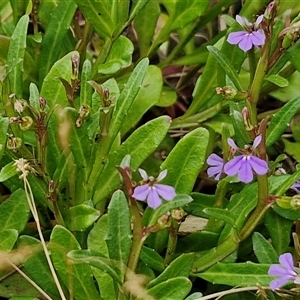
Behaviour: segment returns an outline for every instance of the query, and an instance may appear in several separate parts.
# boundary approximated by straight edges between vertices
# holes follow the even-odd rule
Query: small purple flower
[[[279,264],[275,264],[271,265],[268,271],[268,274],[272,276],[279,276],[280,278],[272,280],[270,283],[270,287],[273,291],[279,288],[287,283],[287,282],[292,281],[296,284],[300,284],[300,282],[299,271],[294,267],[292,254],[288,253],[285,253],[279,256],[279,258],[280,266]]]
[[[298,194],[300,194],[300,180],[298,181],[297,181],[289,188],[293,190]]]
[[[261,15],[259,16],[254,24],[249,22],[246,18],[245,18],[238,15],[236,16],[236,20],[245,30],[243,31],[233,32],[229,34],[227,40],[230,44],[234,44],[234,45],[238,44],[239,48],[245,52],[249,50],[254,46],[260,46],[264,44],[265,42],[265,36],[262,29],[259,29],[259,26],[265,16]]]
[[[231,138],[228,139],[228,143],[234,151],[238,151],[243,154],[235,157],[224,165],[224,172],[229,176],[239,175],[237,176],[241,182],[248,183],[253,180],[253,171],[259,175],[265,175],[268,171],[268,166],[267,162],[259,158],[253,154],[255,149],[260,143],[262,138],[260,134],[254,140],[252,148],[239,149],[235,143]]]
[[[223,167],[224,163],[223,164],[223,159],[214,153],[212,153],[207,159],[207,164],[211,166],[207,169],[207,173],[209,177],[211,177],[215,176],[215,180],[219,180],[221,175],[223,171]]]
[[[143,184],[141,186],[137,186],[134,190],[132,197],[140,201],[146,201],[149,207],[155,209],[160,206],[162,203],[161,197],[162,198],[168,201],[172,200],[176,195],[175,189],[171,186],[155,183],[164,179],[167,174],[167,170],[163,170],[156,179],[153,177],[148,175],[145,170],[141,169],[137,169],[143,179]]]

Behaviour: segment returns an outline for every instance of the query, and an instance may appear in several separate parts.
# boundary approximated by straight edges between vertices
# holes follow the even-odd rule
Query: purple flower
[[[238,15],[236,16],[236,20],[245,30],[243,31],[233,32],[229,34],[227,40],[230,44],[234,44],[234,45],[238,44],[239,48],[245,52],[249,50],[254,46],[260,46],[264,44],[265,42],[265,36],[262,29],[259,29],[259,26],[262,21],[264,17],[263,15],[259,16],[254,24],[250,23],[247,19]]]
[[[160,206],[162,203],[161,197],[162,198],[168,201],[172,200],[176,195],[175,189],[171,186],[155,183],[164,179],[167,174],[167,170],[163,170],[156,179],[153,177],[148,175],[144,169],[138,169],[140,174],[143,179],[143,184],[141,186],[137,186],[134,190],[132,197],[140,201],[146,201],[149,207],[155,209]]]
[[[224,172],[229,176],[239,175],[237,176],[241,182],[248,183],[253,180],[253,171],[259,175],[265,175],[268,171],[268,166],[267,162],[261,159],[254,155],[254,151],[260,143],[262,138],[260,134],[254,140],[252,148],[239,149],[235,143],[231,138],[228,139],[228,143],[234,151],[238,151],[243,154],[235,157],[224,165]]]
[[[285,284],[290,281],[292,281],[296,284],[300,284],[300,277],[298,277],[299,272],[298,271],[294,266],[293,262],[293,258],[291,254],[289,253],[285,253],[279,256],[279,258],[280,266],[279,264],[275,264],[271,265],[268,271],[268,274],[272,276],[279,276],[280,278],[272,280],[270,283],[270,287],[274,292],[274,290],[279,288]]]
[[[300,181],[297,181],[289,188],[293,190],[298,194],[300,194]]]
[[[207,158],[207,164],[211,166],[207,169],[207,173],[209,177],[211,177],[215,176],[215,180],[219,180],[221,175],[223,171],[223,167],[224,163],[223,164],[223,159],[217,155],[213,153]]]

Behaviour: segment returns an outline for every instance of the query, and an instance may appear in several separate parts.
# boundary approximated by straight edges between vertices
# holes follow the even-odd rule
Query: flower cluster
[[[238,152],[242,154],[237,156],[236,156],[225,164],[223,163],[223,159],[217,155],[213,153],[208,157],[207,162],[210,166],[207,171],[208,176],[211,177],[215,176],[215,180],[219,180],[223,172],[229,176],[233,176],[237,175],[240,181],[246,183],[250,183],[253,179],[253,173],[260,175],[265,175],[268,171],[268,166],[267,162],[254,155],[254,151],[261,142],[262,137],[260,135],[255,138],[252,147],[248,147],[244,149],[238,148],[234,141],[230,138],[228,139],[228,143],[231,147],[233,153]]]
[[[136,187],[132,196],[134,199],[147,202],[148,206],[154,209],[158,208],[162,203],[162,198],[168,201],[173,200],[176,194],[174,187],[162,184],[157,183],[165,178],[167,174],[167,170],[163,170],[158,176],[157,178],[152,177],[148,175],[146,171],[142,169],[138,169],[140,174],[143,179],[142,185]]]
[[[262,29],[260,29],[260,25],[263,20],[264,16],[262,15],[259,16],[254,24],[249,22],[246,18],[245,18],[238,15],[236,16],[236,20],[245,30],[243,31],[233,32],[228,35],[228,39],[227,40],[230,44],[234,44],[234,45],[238,44],[239,48],[245,52],[249,50],[254,46],[260,46],[264,45],[265,41],[265,36]]]
[[[280,266],[279,264],[275,264],[271,265],[268,271],[268,274],[272,276],[279,276],[279,278],[275,279],[270,282],[270,287],[273,291],[279,288],[287,283],[287,282],[292,281],[296,284],[300,284],[299,270],[294,267],[293,258],[291,254],[289,253],[285,253],[279,256],[279,258]]]

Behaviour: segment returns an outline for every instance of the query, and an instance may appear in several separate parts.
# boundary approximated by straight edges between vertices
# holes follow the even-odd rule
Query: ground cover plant
[[[300,197],[300,50],[300,5],[298,1],[174,0],[23,0],[2,0],[0,4],[0,237],[0,298],[7,299],[143,300],[250,299],[295,299],[299,298],[300,270]]]

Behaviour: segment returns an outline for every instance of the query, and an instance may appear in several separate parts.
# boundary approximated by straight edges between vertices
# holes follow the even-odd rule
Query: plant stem
[[[222,297],[227,295],[241,292],[254,291],[262,289],[267,290],[265,289],[269,290],[271,288],[269,287],[264,287],[252,286],[254,287],[249,287],[235,288],[225,291],[219,292],[209,295],[200,298],[194,299],[197,300],[204,300],[215,299],[215,298],[219,299]]]
[[[177,221],[173,218],[171,218],[171,225],[169,231],[169,236],[166,254],[164,262],[165,266],[169,265],[172,260],[173,256],[173,255],[175,252],[176,247],[178,238],[178,233],[179,225]]]
[[[53,265],[44,239],[41,228],[40,224],[37,210],[35,204],[31,187],[26,177],[24,177],[24,187],[26,195],[27,200],[31,211],[36,223],[38,232],[45,255],[53,278],[59,293],[62,300],[66,300],[66,298],[64,294],[61,286],[57,276]]]
[[[267,175],[260,175],[262,176],[257,176],[258,188],[258,200],[257,205],[256,207],[247,221],[243,227],[240,233],[241,241],[245,240],[248,236],[250,236],[253,231],[263,217],[267,210],[271,207],[272,203],[268,203],[268,184]]]
[[[149,234],[144,234],[143,229],[142,223],[142,219],[136,203],[134,199],[130,196],[129,203],[129,207],[131,215],[133,228],[133,233],[132,244],[129,256],[128,264],[127,265],[130,271],[131,269],[134,273],[137,267],[140,255],[141,250],[144,242]]]

